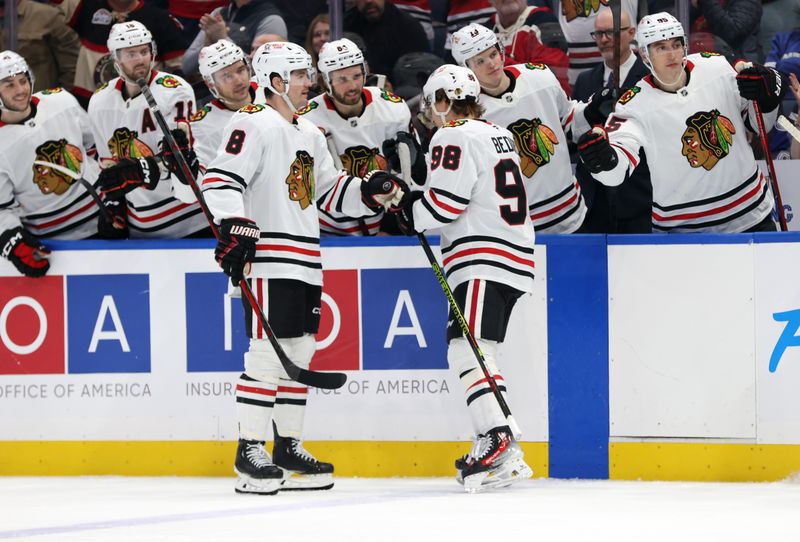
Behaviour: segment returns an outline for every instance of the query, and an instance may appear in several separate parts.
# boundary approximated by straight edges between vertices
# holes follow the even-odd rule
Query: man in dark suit
[[[581,230],[586,233],[651,233],[652,187],[645,157],[641,156],[642,160],[630,178],[617,187],[607,187],[594,180],[586,167],[579,161],[576,174],[589,210]],[[573,88],[572,99],[588,101],[592,94],[613,86],[612,72],[614,49],[613,23],[610,9],[601,9],[595,20],[595,30],[592,34],[603,57],[604,63],[580,74]],[[620,31],[620,69],[621,89],[631,88],[650,72],[643,62],[630,48],[636,30],[628,14],[622,9]]]

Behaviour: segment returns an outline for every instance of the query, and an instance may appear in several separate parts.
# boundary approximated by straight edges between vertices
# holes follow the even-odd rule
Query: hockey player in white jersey
[[[0,254],[7,259],[25,276],[42,277],[49,268],[48,251],[39,238],[82,239],[98,233],[95,221],[99,210],[91,195],[78,179],[82,177],[92,185],[96,183],[99,167],[89,154],[94,146],[88,117],[71,94],[59,87],[32,94],[34,75],[23,58],[15,52],[4,51],[0,53]]]
[[[339,173],[334,167],[323,136],[317,127],[293,114],[298,105],[303,104],[314,81],[311,57],[301,46],[274,41],[260,46],[253,58],[253,68],[266,104],[249,104],[236,113],[226,127],[216,158],[210,163],[200,185],[220,233],[215,254],[218,262],[236,285],[251,269],[248,280],[258,300],[262,300],[273,331],[289,358],[300,367],[308,368],[316,346],[314,336],[319,326],[322,272],[319,242],[320,229],[317,207],[356,217],[371,213],[398,197],[403,184],[378,171],[366,181]],[[238,492],[270,494],[282,489],[327,489],[333,486],[333,465],[318,461],[304,449],[301,442],[307,387],[289,380],[277,356],[265,336],[259,320],[246,305],[245,310],[250,347],[245,356],[245,369],[236,388],[237,413],[240,437],[235,462]],[[274,419],[274,440],[272,459],[264,445]]]
[[[419,157],[415,177],[424,184],[424,157],[417,153],[418,147],[410,131],[410,111],[402,99],[388,91],[375,87],[365,87],[366,68],[363,53],[351,40],[345,38],[324,44],[319,54],[318,66],[328,91],[312,100],[297,112],[325,132],[330,150],[337,165],[351,175],[363,177],[372,170],[400,170],[396,147],[397,139],[411,145],[412,154]],[[320,226],[323,234],[338,235],[374,235],[379,231],[384,213],[379,212],[373,216],[357,219],[321,211]]]
[[[637,34],[641,57],[652,73],[620,97],[614,114],[609,117],[604,129],[597,127],[579,138],[579,151],[581,158],[598,181],[609,186],[621,185],[638,164],[640,148],[646,154],[653,185],[653,229],[662,232],[723,232],[772,231],[776,229],[771,214],[773,203],[768,183],[756,164],[745,130],[757,127],[751,100],[757,100],[765,113],[767,129],[774,123],[780,99],[781,75],[770,68],[755,66],[745,69],[738,75],[723,57],[713,53],[686,55],[686,43],[682,24],[666,12],[643,17],[639,24]]]
[[[478,102],[480,87],[476,77],[468,68],[444,64],[431,75],[423,89],[424,105],[437,129],[430,143],[430,176],[427,190],[414,192],[400,204],[399,221],[408,234],[436,228],[440,231],[443,266],[454,297],[485,357],[488,370],[493,376],[501,393],[506,393],[505,382],[495,363],[497,346],[505,338],[508,321],[516,301],[524,293],[532,291],[534,275],[534,229],[527,212],[525,186],[512,134],[504,128],[480,119],[483,109]],[[476,436],[471,453],[456,461],[458,480],[470,491],[507,485],[532,476],[532,471],[523,460],[523,453],[468,343],[451,311],[447,330],[449,366],[460,379],[465,391],[467,406]]]
[[[146,80],[166,119],[172,128],[176,128],[179,121],[184,121],[191,115],[195,100],[194,93],[190,85],[177,76],[154,70],[155,44],[149,31],[137,21],[114,24],[109,34],[108,47],[119,76],[97,90],[90,100],[88,110],[93,126],[98,155],[102,165],[107,159],[117,163],[101,171],[100,183],[116,215],[126,217],[131,237],[169,237],[173,238],[210,234],[198,203],[181,202],[174,197],[172,179],[168,169],[157,158],[161,134],[136,81],[142,77]],[[106,228],[106,233],[125,236],[127,232],[110,232]],[[101,220],[101,228],[106,224]]]
[[[480,103],[485,109],[485,118],[508,129],[513,135],[521,159],[521,170],[525,179],[530,217],[538,233],[573,233],[579,229],[588,211],[571,167],[567,139],[567,132],[582,133],[594,124],[604,122],[605,118],[599,111],[604,98],[610,99],[610,94],[599,95],[588,105],[568,99],[554,74],[543,64],[522,64],[504,68],[504,50],[491,30],[472,23],[453,34],[452,41],[452,54],[458,63],[473,70],[481,85]]]

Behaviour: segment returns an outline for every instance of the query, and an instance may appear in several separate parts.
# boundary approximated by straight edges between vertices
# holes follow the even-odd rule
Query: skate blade
[[[256,479],[240,474],[235,485],[235,492],[243,494],[276,495],[280,489],[284,479],[279,478],[263,479]]]
[[[531,478],[533,474],[532,469],[520,458],[516,458],[505,462],[496,469],[468,476],[463,479],[464,490],[469,493],[476,493],[491,489],[497,489],[507,487],[517,482]]]
[[[285,471],[283,484],[280,488],[281,491],[324,490],[331,489],[334,485],[332,474],[328,473],[324,474],[302,474],[290,471]]]

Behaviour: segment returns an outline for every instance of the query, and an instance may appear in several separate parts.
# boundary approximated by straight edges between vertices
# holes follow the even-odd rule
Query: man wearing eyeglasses
[[[594,179],[583,164],[579,163],[576,172],[589,211],[584,222],[584,230],[593,233],[649,233],[651,229],[651,218],[652,188],[646,162],[638,166],[629,181],[618,187],[606,187]],[[605,8],[599,11],[595,20],[594,30],[591,34],[603,58],[603,63],[579,75],[572,92],[573,99],[587,102],[593,94],[606,88],[613,88],[614,45],[612,10]],[[631,45],[637,33],[629,15],[623,8],[620,21],[620,88],[630,88],[650,72],[639,57],[632,52]]]

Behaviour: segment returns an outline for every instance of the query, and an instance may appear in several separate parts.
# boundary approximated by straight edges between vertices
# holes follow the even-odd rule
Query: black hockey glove
[[[782,92],[786,87],[782,74],[771,68],[756,64],[752,64],[740,70],[736,77],[739,93],[744,99],[758,102],[763,112],[769,112],[775,109],[780,104]]]
[[[191,131],[186,123],[187,129],[178,128],[171,130],[171,134],[176,144],[188,166],[194,178],[197,179],[199,171],[199,161],[193,147],[193,139],[191,136]],[[176,176],[181,183],[188,185],[189,181],[185,179],[183,173],[178,164],[177,160],[167,142],[165,137],[159,143],[160,155],[163,162],[172,174]]]
[[[603,125],[610,114],[615,103],[613,89],[604,88],[591,96],[587,105],[584,111],[584,117],[590,126],[599,125]],[[625,90],[620,88],[620,95]]]
[[[603,128],[597,126],[580,137],[577,143],[579,156],[591,173],[598,173],[604,171],[609,171],[616,167],[618,160],[616,153],[611,147],[607,134]]]
[[[98,218],[98,236],[102,239],[116,240],[117,239],[126,239],[130,236],[127,221],[127,204],[125,199],[111,199],[107,198],[103,201],[103,205],[106,212],[101,213]]]
[[[255,256],[256,244],[260,237],[260,231],[256,223],[249,219],[241,217],[222,219],[219,228],[219,236],[215,252],[215,259],[223,270],[230,278],[234,286],[238,286],[240,281],[249,273],[249,266]]]
[[[122,159],[114,165],[102,170],[98,178],[98,183],[104,197],[112,199],[121,199],[129,192],[139,187],[143,187],[149,190],[154,190],[160,179],[160,171],[157,159],[151,156],[134,159],[128,158]]]
[[[46,274],[50,266],[47,256],[51,252],[36,237],[21,226],[17,226],[0,234],[0,254],[11,262],[19,272],[28,277],[41,277]]]
[[[396,175],[379,170],[375,170],[364,176],[361,187],[362,200],[366,206],[375,211],[386,210],[391,210],[392,207],[397,208],[401,206],[404,197],[408,195],[410,191],[406,182]]]
[[[413,213],[413,204],[424,196],[424,191],[413,191],[404,200],[401,205],[394,209],[393,209],[400,231],[407,236],[412,236],[417,234],[414,224]]]
[[[394,139],[388,139],[383,142],[382,147],[382,152],[387,161],[389,166],[393,171],[403,173],[398,149],[399,145],[406,145],[409,150],[411,173],[412,180],[419,185],[424,185],[427,172],[427,167],[417,139],[410,132],[400,131]]]

